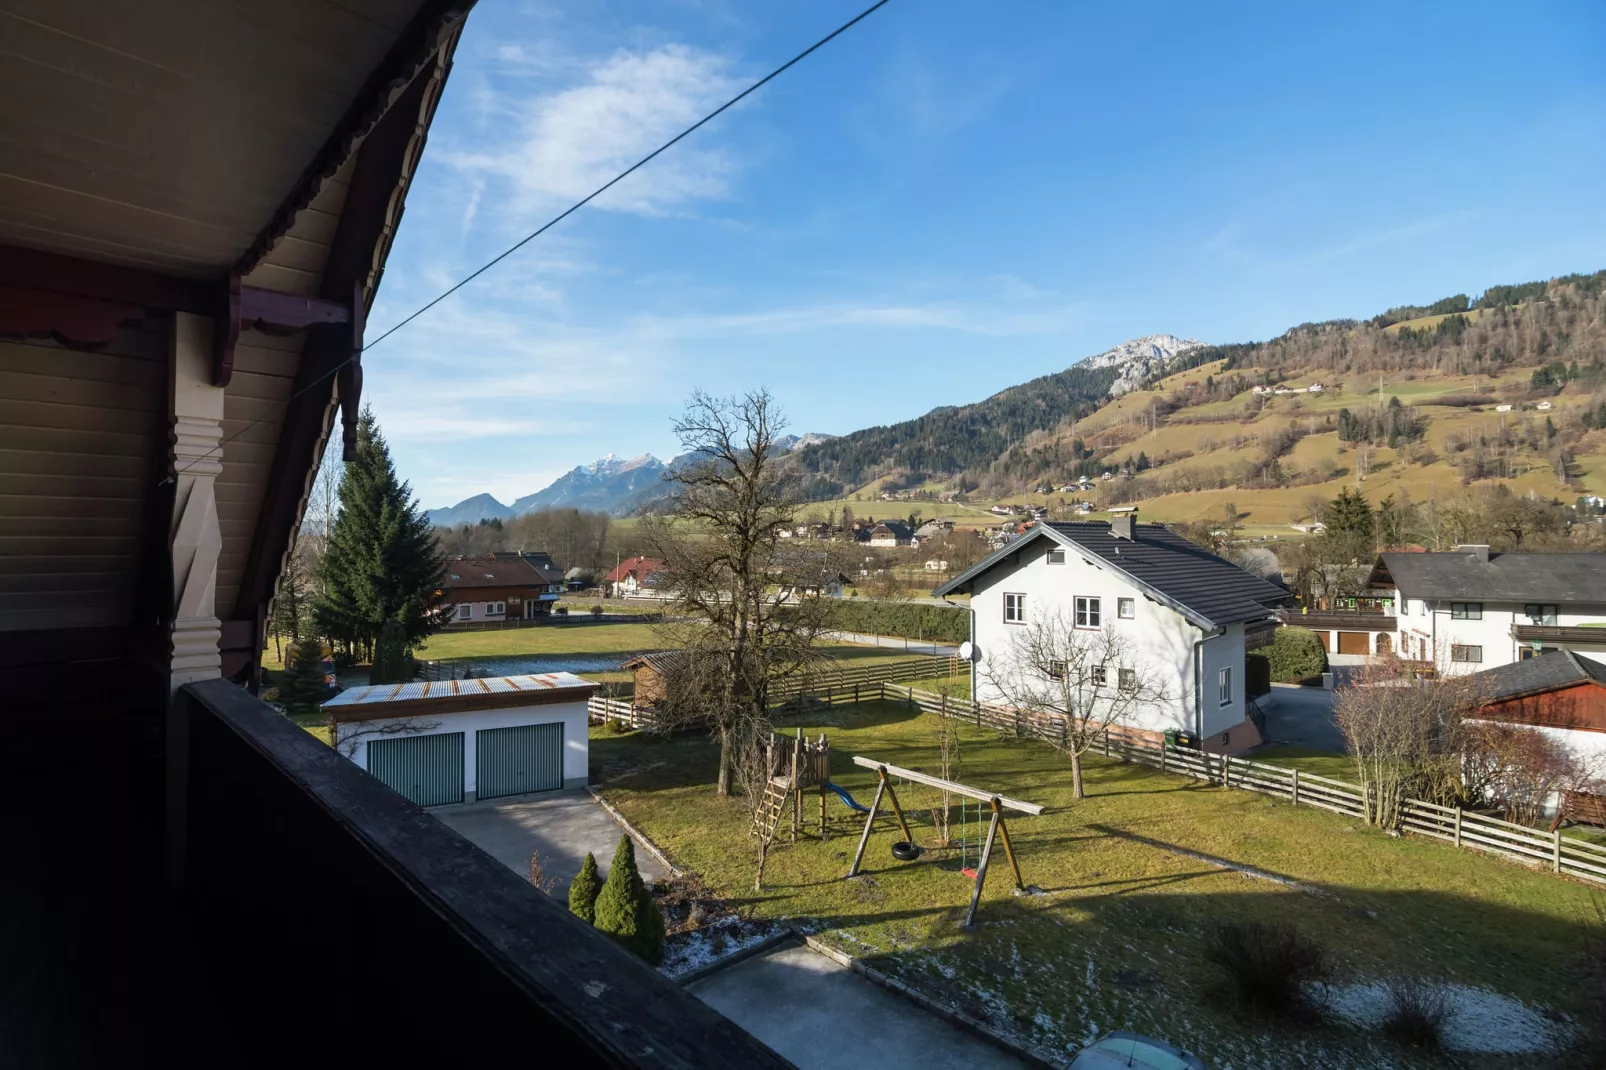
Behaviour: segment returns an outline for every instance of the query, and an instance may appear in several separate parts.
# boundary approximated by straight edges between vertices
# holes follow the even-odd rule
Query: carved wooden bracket
[[[216,335],[213,371],[213,386],[227,386],[232,376],[235,352],[241,330],[253,329],[280,335],[317,327],[351,325],[353,352],[360,350],[363,320],[360,292],[350,304],[243,285],[238,275],[231,275],[225,280],[214,325]]]
[[[144,314],[142,307],[73,294],[0,283],[0,336],[19,338],[54,338],[64,344],[83,346],[100,346],[112,341],[118,329],[126,324],[139,322]]]

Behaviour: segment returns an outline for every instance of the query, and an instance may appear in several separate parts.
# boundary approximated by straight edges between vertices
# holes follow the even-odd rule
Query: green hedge
[[[1298,683],[1320,675],[1327,667],[1326,653],[1319,638],[1309,629],[1290,626],[1277,628],[1274,642],[1260,651],[1268,660],[1272,680],[1285,683]]]
[[[865,599],[842,599],[833,608],[833,626],[840,630],[941,642],[962,642],[970,638],[969,610],[961,607],[946,607],[925,603],[881,601]]]

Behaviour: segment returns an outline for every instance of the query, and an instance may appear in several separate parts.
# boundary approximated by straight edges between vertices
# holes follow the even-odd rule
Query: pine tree
[[[292,648],[290,660],[278,683],[279,700],[288,713],[295,715],[315,714],[329,695],[322,664],[323,646],[318,639],[309,637]]]
[[[411,650],[407,643],[402,623],[395,619],[389,619],[382,625],[376,645],[370,675],[371,684],[404,683],[411,680],[416,673]]]
[[[568,895],[569,907],[572,913],[589,924],[594,924],[597,898],[601,889],[601,882],[594,856],[589,851],[585,857],[581,869],[570,885]]]
[[[662,915],[637,871],[633,843],[628,836],[623,836],[610,866],[610,872],[595,902],[594,926],[655,967],[663,959],[664,924]]]
[[[398,478],[386,444],[369,409],[364,409],[359,421],[356,459],[346,464],[339,488],[340,511],[332,528],[322,566],[325,589],[315,608],[319,627],[327,634],[367,653],[387,620],[400,621],[406,643],[415,643],[434,632],[446,564],[430,525],[414,503],[409,485]]]

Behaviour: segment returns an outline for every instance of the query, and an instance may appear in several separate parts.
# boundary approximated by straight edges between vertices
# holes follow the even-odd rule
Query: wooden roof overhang
[[[459,34],[474,0],[290,0],[262,5],[216,5],[197,0],[0,0],[0,230],[0,338],[47,338],[79,350],[103,347],[125,326],[183,311],[213,317],[213,385],[229,385],[242,333],[289,335],[293,382],[281,398],[246,398],[278,428],[250,476],[249,534],[217,612],[224,620],[225,673],[242,680],[260,648],[262,625],[339,401],[349,457],[361,393],[361,336]],[[170,585],[145,578],[164,569],[171,504],[153,478],[142,512],[147,518],[133,631],[169,614]],[[0,665],[43,664],[82,651],[86,637],[0,630]],[[95,650],[116,648],[105,627],[95,629]]]

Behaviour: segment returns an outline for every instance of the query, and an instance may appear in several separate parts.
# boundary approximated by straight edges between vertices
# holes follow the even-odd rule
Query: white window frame
[[[1483,620],[1483,602],[1451,602],[1451,618],[1455,620]]]
[[[1099,665],[1091,668],[1090,673],[1091,680],[1094,687],[1104,686],[1108,684],[1107,669],[1104,665]]]
[[[1022,592],[1004,592],[1003,597],[1003,622],[1009,624],[1024,625],[1026,621],[1026,594]]]
[[[1483,660],[1483,647],[1479,644],[1451,644],[1451,662],[1462,664],[1481,664]]]
[[[1524,604],[1523,615],[1528,618],[1531,625],[1536,626],[1556,626],[1559,619],[1559,606],[1555,604]],[[1529,611],[1538,610],[1537,614]]]
[[[502,601],[488,602],[485,605],[485,612],[487,616],[499,614],[505,615],[506,611],[506,603]]]
[[[1121,597],[1117,599],[1118,619],[1135,619],[1135,597]]]
[[[1102,627],[1102,617],[1101,598],[1097,596],[1075,596],[1073,600],[1074,624],[1077,629],[1086,630],[1096,630]]]
[[[1066,551],[1062,548],[1053,548],[1048,551],[1046,557],[1046,563],[1050,565],[1062,565],[1066,563]]]
[[[1051,680],[1059,681],[1064,679],[1068,671],[1068,663],[1062,660],[1052,660],[1048,663],[1046,676]]]
[[[1233,700],[1232,685],[1232,670],[1231,665],[1218,670],[1218,687],[1219,705],[1224,707],[1232,704]]]
[[[456,615],[455,619],[461,621],[467,621],[472,619],[472,604],[466,603],[461,603],[456,608]]]

